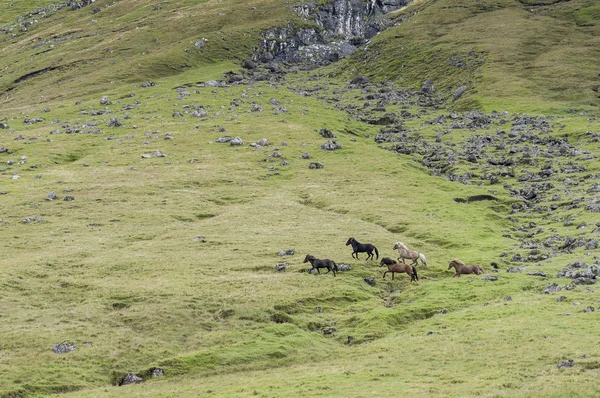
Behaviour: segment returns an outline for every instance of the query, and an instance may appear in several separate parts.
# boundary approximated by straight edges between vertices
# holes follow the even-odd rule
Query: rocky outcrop
[[[314,22],[314,27],[298,27],[291,25],[284,27],[272,28],[263,33],[263,38],[260,42],[258,50],[252,57],[253,62],[263,63],[282,62],[290,64],[302,64],[310,68],[329,64],[350,55],[361,45],[388,26],[386,14],[410,3],[412,0],[335,0],[323,5],[307,4],[295,7],[295,11],[306,22]]]

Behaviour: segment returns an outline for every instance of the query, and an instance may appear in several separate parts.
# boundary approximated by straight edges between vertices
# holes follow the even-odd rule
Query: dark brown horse
[[[453,259],[449,264],[448,269],[449,271],[453,266],[456,271],[455,275],[452,277],[460,277],[461,274],[470,274],[475,273],[477,276],[485,272],[484,268],[480,265],[466,265],[461,261],[457,259]]]
[[[332,270],[335,278],[338,269],[337,264],[333,261],[329,259],[319,259],[309,254],[307,254],[303,262],[304,263],[311,262],[312,268],[307,272],[310,273],[315,269],[320,273],[319,268],[328,268],[327,274]]]
[[[406,272],[411,279],[411,281],[418,281],[418,277],[416,267],[410,264],[398,263],[394,260],[385,256],[380,262],[379,266],[387,265],[388,271],[384,272],[383,279],[385,279],[387,272],[392,272],[392,280],[394,280],[395,272],[401,273]]]
[[[378,252],[377,248],[373,245],[368,243],[366,244],[362,244],[352,237],[346,242],[346,246],[352,245],[353,250],[352,257],[358,259],[358,253],[363,252],[367,252],[368,255],[366,260],[369,260],[369,258],[374,259],[373,251],[375,251],[378,260]]]

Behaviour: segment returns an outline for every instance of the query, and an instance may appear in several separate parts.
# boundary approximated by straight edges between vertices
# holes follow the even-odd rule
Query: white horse
[[[404,259],[409,259],[413,261],[413,265],[417,266],[418,262],[418,258],[426,268],[427,265],[425,256],[421,253],[417,252],[418,251],[408,249],[404,243],[400,242],[396,242],[392,250],[398,250],[399,256],[401,256],[397,259],[405,263]]]

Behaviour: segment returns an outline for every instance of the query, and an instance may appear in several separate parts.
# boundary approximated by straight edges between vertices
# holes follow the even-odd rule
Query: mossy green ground
[[[156,50],[154,61],[142,64],[143,73],[124,67],[121,72],[105,69],[115,58],[106,54],[96,67],[85,66],[81,78],[61,77],[61,89],[51,73],[16,85],[2,105],[2,119],[12,130],[0,130],[0,145],[14,152],[2,155],[0,270],[0,396],[46,395],[69,392],[73,396],[413,396],[596,396],[599,358],[596,329],[598,312],[584,313],[582,308],[598,304],[595,286],[548,295],[540,294],[548,282],[568,283],[553,276],[571,261],[592,259],[583,249],[527,267],[547,272],[548,278],[500,272],[495,283],[471,275],[453,279],[446,266],[453,257],[487,265],[502,252],[519,251],[507,218],[513,198],[501,187],[463,185],[435,177],[410,158],[380,149],[371,139],[380,129],[351,119],[347,114],[313,96],[300,96],[290,88],[326,83],[328,95],[348,82],[344,73],[290,74],[283,83],[211,88],[194,85],[236,69],[235,57],[217,56],[222,46],[211,48],[211,59],[199,57],[182,72],[174,66],[190,44],[186,42],[171,53]],[[429,267],[419,267],[421,281],[410,284],[405,274],[384,281],[376,262],[352,259],[345,243],[349,236],[377,245],[381,256],[395,257],[391,247],[400,240],[426,254]],[[130,23],[153,11],[151,2],[118,2],[93,17],[109,31],[117,31],[116,21],[123,20],[123,34],[136,35]],[[180,2],[161,4],[161,10],[177,14],[169,7],[209,16],[247,11],[251,3],[209,2],[201,6]],[[587,97],[550,98],[524,95],[521,102],[511,103],[511,111],[573,106],[591,109]],[[590,111],[584,115],[560,113],[561,134],[578,139],[600,127]],[[353,270],[333,275],[307,275],[302,260],[307,253],[352,265]],[[277,24],[284,12],[254,27],[254,19],[217,28],[227,33],[236,29],[253,45],[262,25]],[[92,14],[86,9],[55,14],[66,26],[42,23],[39,28],[58,35]],[[128,372],[144,375],[155,366],[167,375],[137,386],[115,387],[115,383]],[[487,111],[507,103],[484,90],[496,90],[481,79],[477,100]],[[323,151],[319,128],[331,128],[343,148],[336,152]],[[75,125],[96,122],[102,133],[68,134],[55,119]],[[203,105],[208,118],[171,117],[185,105]],[[453,198],[493,192],[500,201],[457,204]],[[77,343],[77,350],[61,356],[50,351],[54,344],[64,341]],[[406,123],[425,137],[436,137],[435,129],[415,119]],[[540,216],[534,221],[573,235],[581,232]],[[238,148],[214,142],[223,135],[241,136],[246,144]],[[276,2],[255,2],[256,10],[286,10]],[[592,223],[591,213],[578,209],[562,213]],[[43,200],[51,192],[75,197],[73,202]],[[133,44],[126,62],[139,62],[141,44]],[[272,146],[254,150],[247,144],[267,137]],[[2,87],[30,70],[11,70]],[[273,114],[272,97],[287,108],[287,113]],[[558,361],[575,359],[574,369],[557,369]],[[26,126],[22,118],[44,116],[45,122]],[[343,95],[343,100],[358,103],[359,89]],[[27,155],[25,165],[3,166],[8,159],[17,160]],[[104,108],[113,113],[97,116],[79,113]],[[124,127],[106,127],[110,117],[119,117]],[[294,247],[297,255],[279,258],[278,251]],[[184,86],[191,94],[178,101],[176,87]],[[463,129],[447,138],[458,141],[471,133]],[[2,50],[17,60],[16,42]],[[326,164],[323,170],[308,170],[311,160]],[[176,42],[178,33],[152,28]],[[168,155],[164,158],[141,158],[158,150]],[[290,164],[283,167],[273,151],[280,152]],[[71,48],[59,55],[81,60]],[[158,83],[152,88],[138,86],[148,78]],[[366,275],[376,278],[375,288],[362,281]],[[287,263],[286,273],[274,272],[278,263]],[[264,112],[250,112],[253,102],[262,105]],[[43,222],[21,223],[27,217],[41,217]],[[229,109],[233,98],[244,100],[241,106]],[[102,40],[117,40],[118,34],[104,34]],[[102,96],[119,103],[99,105]],[[600,155],[597,145],[587,146],[595,157]],[[586,173],[599,173],[595,160]],[[509,88],[502,93],[514,100],[516,94]],[[418,86],[426,72],[411,79]],[[140,100],[132,111],[121,108]],[[193,38],[205,35],[200,26]],[[299,158],[306,151],[312,159]]]

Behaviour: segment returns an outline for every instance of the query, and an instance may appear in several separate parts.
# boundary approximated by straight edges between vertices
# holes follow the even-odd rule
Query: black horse
[[[308,273],[312,273],[312,270],[317,269],[318,273],[320,274],[319,268],[328,268],[327,274],[332,270],[335,278],[338,269],[337,264],[333,261],[329,259],[319,259],[309,254],[307,254],[303,262],[303,263],[310,262],[312,266]]]
[[[367,251],[368,255],[366,260],[373,259],[373,250],[376,254],[378,260],[378,250],[374,245],[370,244],[362,244],[360,243],[352,237],[346,242],[346,246],[352,245],[353,250],[352,257],[358,259],[358,253]]]

